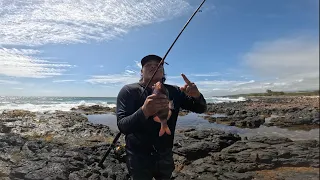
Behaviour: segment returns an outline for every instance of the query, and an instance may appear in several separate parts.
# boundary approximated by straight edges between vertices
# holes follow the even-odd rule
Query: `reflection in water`
[[[90,122],[96,124],[101,124],[109,126],[110,128],[114,130],[118,130],[116,116],[112,114],[96,114],[94,115],[87,115],[87,117],[89,121]]]
[[[204,119],[200,114],[190,113],[186,115],[179,117],[177,123],[177,129],[191,128],[204,129],[208,129],[212,128],[221,130],[232,133],[236,133],[243,137],[245,136],[248,137],[259,135],[268,136],[275,136],[273,135],[289,138],[293,140],[311,139],[315,139],[319,140],[319,128],[308,131],[302,130],[296,130],[280,128],[272,126],[271,127],[263,126],[263,125],[258,128],[254,129],[244,128],[240,128],[233,126],[229,126],[215,123],[211,123]],[[118,130],[116,120],[116,116],[112,114],[104,114],[100,115],[89,115],[87,116],[90,122],[97,124],[101,124],[108,125],[111,129]],[[220,116],[224,115],[217,115],[216,113],[215,117]]]

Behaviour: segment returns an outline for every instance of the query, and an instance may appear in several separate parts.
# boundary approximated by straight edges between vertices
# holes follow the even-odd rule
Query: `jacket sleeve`
[[[206,112],[207,108],[206,100],[205,99],[203,95],[201,93],[199,98],[194,98],[187,95],[183,92],[179,90],[180,91],[181,103],[181,107],[182,109],[189,110],[196,113],[202,113]]]
[[[142,107],[135,107],[135,99],[134,95],[127,86],[124,86],[120,91],[117,97],[116,113],[117,119],[117,125],[120,132],[126,135],[132,133],[141,128],[141,125],[147,120],[141,108]]]

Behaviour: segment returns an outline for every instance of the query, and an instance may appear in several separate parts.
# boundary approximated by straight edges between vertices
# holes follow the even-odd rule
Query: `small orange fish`
[[[165,133],[171,135],[171,132],[167,124],[167,122],[171,116],[172,112],[171,110],[173,106],[172,101],[169,102],[169,107],[168,109],[164,109],[159,111],[155,114],[153,119],[157,122],[161,123],[161,128],[159,132],[159,136],[161,136]],[[163,84],[159,81],[153,87],[153,94],[163,94],[169,97],[169,93],[168,91]]]

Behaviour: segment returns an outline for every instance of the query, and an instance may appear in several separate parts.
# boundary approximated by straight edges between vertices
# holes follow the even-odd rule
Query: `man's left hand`
[[[190,80],[183,74],[180,75],[183,77],[183,78],[186,84],[182,87],[180,87],[180,90],[184,92],[189,96],[196,98],[199,98],[201,94],[200,93],[197,87],[194,83],[190,82]]]

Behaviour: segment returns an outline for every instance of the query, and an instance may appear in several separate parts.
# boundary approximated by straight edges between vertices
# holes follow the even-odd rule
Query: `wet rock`
[[[176,151],[185,155],[186,158],[191,160],[196,159],[207,156],[209,152],[216,152],[220,150],[219,144],[210,142],[195,142],[197,143],[193,143],[188,146],[182,147],[183,148],[178,148]]]
[[[88,118],[84,116],[80,113],[76,112],[69,112],[59,111],[55,111],[57,112],[53,114],[53,117],[61,118],[63,121],[64,122],[72,122],[70,123],[84,122],[88,121]]]
[[[22,120],[16,119],[16,121],[4,122],[12,127],[15,133],[6,133],[0,136],[0,170],[1,176],[15,179],[129,179],[125,161],[124,140],[123,135],[119,140],[116,146],[103,163],[106,168],[101,168],[97,165],[107,150],[117,132],[112,131],[109,127],[102,125],[95,125],[88,122],[81,114],[74,112],[57,112],[45,114],[40,122],[26,118]],[[201,130],[191,128],[177,131],[173,148],[174,152],[175,170],[173,175],[174,179],[252,179],[262,174],[255,173],[262,170],[270,170],[286,166],[319,168],[319,140],[293,141],[287,138],[255,136],[242,140],[239,135],[213,129]],[[16,126],[24,125],[26,131],[22,132],[18,131]],[[240,116],[247,116],[250,112],[239,112]],[[311,178],[317,175],[312,173]]]
[[[70,110],[75,111],[79,111],[83,112],[87,115],[96,114],[103,114],[108,113],[112,112],[110,113],[115,113],[115,108],[106,107],[99,105],[95,105],[89,106],[81,105],[79,106]]]
[[[34,112],[29,111],[25,110],[7,110],[1,113],[0,118],[23,118],[21,117],[25,118],[27,117],[32,118],[36,117],[36,113]]]
[[[214,122],[227,125],[234,126],[249,128],[254,128],[266,123],[262,120],[272,115],[276,115],[281,117],[275,118],[266,124],[267,126],[294,127],[304,129],[308,129],[319,128],[320,121],[319,120],[319,97],[297,97],[281,96],[279,97],[257,97],[240,102],[222,103],[214,104],[209,102],[206,114],[209,115],[217,113],[224,114],[228,117],[222,117],[214,118],[210,116],[204,117],[210,122]]]
[[[265,122],[265,118],[262,116],[258,117],[248,117],[243,120],[237,121],[235,122],[235,126],[245,128],[243,127],[253,128],[257,128]]]
[[[314,180],[318,180],[319,178],[319,169],[315,168],[301,167],[280,167],[282,168],[278,168],[270,170],[263,170],[255,172],[256,173],[255,177],[258,179],[282,179],[299,180],[303,179]]]
[[[241,139],[238,135],[236,135],[217,130],[205,130],[201,131],[191,130],[189,131],[182,133],[184,134],[179,134],[177,135],[174,150],[175,151],[179,153],[184,154],[187,159],[196,159],[207,156],[209,152],[217,152],[221,150],[223,148],[228,146]]]
[[[313,111],[309,111],[303,110],[305,111],[290,113],[292,114],[280,117],[273,118],[270,122],[275,126],[284,127],[290,127],[300,125],[319,125],[319,112]]]
[[[14,147],[16,146],[21,147],[25,144],[26,140],[25,138],[21,138],[19,135],[13,134],[8,134],[4,135],[1,135],[0,138],[0,142],[1,142],[5,145],[1,147],[3,148],[6,147]]]
[[[249,117],[246,115],[242,115],[238,116],[234,116],[220,117],[216,117],[206,116],[205,119],[206,119],[210,122],[214,122],[231,126],[236,126],[242,128],[257,128],[261,125],[265,123],[265,117],[263,116],[259,116]]]
[[[198,156],[198,159],[189,160],[185,155],[185,159],[176,160],[183,155],[179,154],[175,157],[177,164],[181,163],[178,170],[177,177],[192,178],[196,179],[202,175],[219,179],[252,179],[257,175],[253,172],[264,169],[266,170],[284,166],[309,167],[315,167],[319,166],[319,141],[312,140],[308,141],[293,141],[287,138],[277,137],[269,137],[258,136],[247,139],[249,140],[239,140],[234,142],[228,146],[221,149],[221,151],[211,152],[204,157]],[[206,132],[199,135],[194,132],[190,131],[189,134],[198,139],[205,136]],[[207,149],[210,146],[198,145],[199,148]]]
[[[250,137],[249,140],[251,142],[259,142],[261,143],[273,145],[274,144],[285,144],[290,142],[294,142],[291,139],[283,137],[273,136],[266,137],[266,136],[257,135],[257,136]]]
[[[44,141],[27,141],[23,138],[19,136],[12,136],[6,135],[1,137],[1,144],[6,147],[7,154],[12,153],[11,149],[15,149],[22,155],[22,159],[16,162],[10,161],[12,162],[10,170],[6,175],[12,179],[70,179],[82,178],[86,176],[90,179],[94,179],[106,176],[105,178],[129,179],[125,177],[127,175],[125,163],[119,163],[119,162],[112,152],[105,161],[105,165],[111,171],[107,173],[104,169],[97,167],[97,165],[108,146],[107,144],[81,148],[72,148],[69,146],[63,146],[53,143],[48,143]],[[91,176],[87,175],[91,173]],[[18,149],[15,147],[18,146]]]
[[[10,133],[12,128],[13,127],[9,127],[5,125],[1,124],[0,125],[0,133]]]
[[[219,179],[223,179],[238,180],[249,180],[253,179],[253,173],[239,173],[229,172],[227,173],[222,174],[224,175],[219,176]]]
[[[184,110],[182,109],[180,110],[178,115],[180,116],[184,116],[189,114],[191,112],[188,110]]]
[[[95,144],[101,142],[110,142],[116,133],[107,126],[100,125],[96,125],[88,122],[87,117],[77,112],[71,112],[55,111],[57,112],[44,114],[38,113],[35,119],[24,118],[20,119],[15,119],[15,121],[5,122],[4,125],[11,128],[10,132],[19,134],[29,140],[43,140],[47,142],[52,142],[71,145],[74,146],[85,146]]]
[[[311,165],[319,165],[319,142],[314,140],[306,141],[292,141],[288,139],[262,137],[252,138],[242,142],[237,136],[214,130],[207,130],[201,131],[189,129],[178,134],[180,143],[188,146],[175,149],[185,148],[185,155],[175,155],[176,166],[180,162],[182,167],[174,172],[174,179],[252,179],[258,175],[254,172],[265,169],[272,169],[283,166],[301,166],[308,167]],[[26,141],[22,138],[18,136],[14,137],[7,136],[0,141],[5,143],[7,148],[14,148],[9,145],[15,145],[26,148],[21,148],[21,154],[27,154],[32,151],[32,156],[27,156],[22,160],[12,165],[9,175],[10,178],[33,179],[129,179],[125,163],[118,160],[114,153],[111,152],[104,163],[105,169],[98,167],[97,164],[106,150],[108,146],[99,144],[91,147],[85,147],[71,148],[52,143],[40,141]],[[192,158],[188,158],[191,154],[196,155]],[[314,173],[311,177],[317,176]],[[214,143],[213,147],[210,143]]]
[[[208,121],[213,123],[216,122],[216,117],[213,117],[209,115],[206,115],[202,117],[207,120],[208,120]]]

